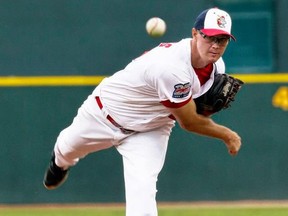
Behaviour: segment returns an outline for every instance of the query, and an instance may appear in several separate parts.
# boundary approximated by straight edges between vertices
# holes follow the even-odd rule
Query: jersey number
[[[168,48],[172,46],[172,43],[160,43],[159,47],[163,47]]]

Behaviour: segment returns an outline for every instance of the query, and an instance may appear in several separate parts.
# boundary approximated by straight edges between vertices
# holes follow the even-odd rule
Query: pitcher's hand
[[[235,156],[237,155],[241,147],[241,138],[237,133],[232,131],[229,135],[228,135],[226,140],[224,140],[224,144],[225,143],[227,148],[230,155]]]

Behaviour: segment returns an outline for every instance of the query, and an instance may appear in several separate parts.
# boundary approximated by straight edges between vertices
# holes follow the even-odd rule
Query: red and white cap
[[[205,35],[210,36],[224,35],[228,35],[235,41],[236,41],[235,37],[231,34],[231,31],[232,23],[230,15],[226,12],[217,8],[212,8],[204,11],[197,17],[195,22],[194,24],[194,28],[198,30],[201,30]]]

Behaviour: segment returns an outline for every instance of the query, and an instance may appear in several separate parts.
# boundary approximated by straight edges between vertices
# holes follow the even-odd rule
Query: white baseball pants
[[[61,132],[58,137],[54,149],[56,157],[56,164],[61,167],[70,167],[76,164],[79,160],[88,154],[109,148],[115,146],[119,153],[122,155],[124,168],[125,189],[126,201],[126,216],[157,216],[156,192],[157,192],[156,186],[157,178],[164,164],[168,141],[171,131],[172,126],[168,125],[148,132],[139,132],[128,134],[124,134],[109,122],[96,104],[95,99],[90,95],[79,109],[77,115],[73,120],[72,124]]]

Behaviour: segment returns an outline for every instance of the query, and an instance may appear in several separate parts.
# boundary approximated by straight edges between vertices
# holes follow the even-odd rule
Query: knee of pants
[[[55,156],[56,156],[55,161],[56,164],[61,167],[70,167],[76,165],[76,164],[79,160],[80,156],[79,157],[79,152],[76,152],[76,151],[72,149],[67,146],[63,145],[59,145],[59,143],[57,142],[54,148]]]
[[[129,197],[130,194],[132,199],[136,196],[143,199],[147,199],[147,201],[150,199],[155,199],[156,194],[157,192],[156,185],[157,181],[157,177],[153,175],[148,176],[142,175],[138,175],[140,176],[126,176],[125,179],[125,183],[126,193]]]

